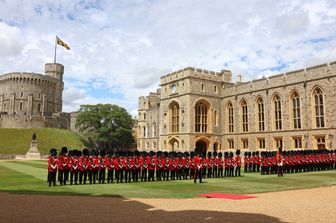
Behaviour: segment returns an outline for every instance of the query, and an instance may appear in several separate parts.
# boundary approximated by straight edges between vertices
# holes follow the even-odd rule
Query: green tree
[[[78,131],[83,137],[85,141],[86,145],[92,148],[100,150],[108,150],[112,149],[121,150],[129,148],[136,145],[134,145],[135,140],[132,134],[132,128],[134,124],[134,121],[129,113],[123,108],[116,105],[108,104],[98,104],[96,105],[81,105],[79,110],[79,114],[76,121],[76,127]]]

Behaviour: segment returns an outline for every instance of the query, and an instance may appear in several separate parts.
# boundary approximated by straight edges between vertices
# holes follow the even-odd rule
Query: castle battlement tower
[[[0,127],[5,128],[24,128],[47,127],[52,127],[67,126],[67,124],[60,124],[60,114],[62,111],[62,96],[64,88],[63,76],[64,72],[64,67],[62,64],[54,63],[47,63],[45,66],[45,74],[41,74],[24,72],[13,72],[6,74],[0,75]]]

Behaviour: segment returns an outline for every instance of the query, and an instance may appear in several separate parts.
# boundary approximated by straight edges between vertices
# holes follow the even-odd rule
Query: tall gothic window
[[[257,102],[258,112],[258,127],[259,131],[265,131],[265,116],[264,103],[262,98],[258,98]]]
[[[248,109],[246,101],[244,101],[246,100],[242,101],[241,105],[242,113],[242,126],[243,132],[248,132]]]
[[[320,88],[316,88],[313,93],[314,101],[315,113],[316,127],[318,128],[325,127],[324,118],[324,106],[323,93]]]
[[[171,121],[171,132],[175,133],[178,132],[179,132],[179,111],[180,109],[178,103],[174,102],[170,105]]]
[[[292,99],[293,119],[293,125],[294,129],[301,129],[301,120],[300,103],[300,97],[298,93],[296,92],[295,91],[292,95]]]
[[[275,95],[274,98],[274,111],[275,117],[274,115],[275,126],[275,130],[282,130],[282,115],[281,100],[279,96],[277,95]]]
[[[207,125],[208,121],[207,117],[208,113],[208,107],[205,103],[201,102],[200,102],[196,104],[195,109],[195,132],[207,132]]]
[[[234,131],[234,120],[233,111],[233,107],[231,102],[229,102],[227,106],[228,118],[228,127],[229,133],[233,133]]]
[[[154,121],[153,126],[153,132],[152,130],[153,134],[153,137],[156,137],[156,133],[157,135],[156,130],[156,123]]]

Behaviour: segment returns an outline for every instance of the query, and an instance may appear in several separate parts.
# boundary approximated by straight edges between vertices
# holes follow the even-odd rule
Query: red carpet
[[[216,198],[231,199],[236,200],[245,199],[256,198],[256,196],[246,195],[234,194],[230,194],[218,193],[214,192],[214,193],[203,194],[199,194],[199,196],[201,196],[209,198]]]

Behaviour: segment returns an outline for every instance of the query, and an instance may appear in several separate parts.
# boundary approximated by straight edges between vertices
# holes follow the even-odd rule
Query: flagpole
[[[56,56],[57,42],[57,37],[56,35],[55,42],[55,46],[54,59],[54,63],[56,63]]]

